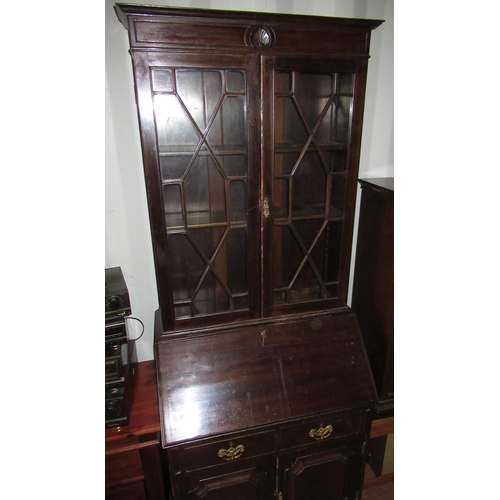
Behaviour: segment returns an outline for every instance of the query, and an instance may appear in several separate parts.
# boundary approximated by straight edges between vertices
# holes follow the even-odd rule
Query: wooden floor
[[[361,500],[394,500],[394,482],[392,481],[385,483],[367,489],[365,488],[362,493]]]
[[[364,485],[361,500],[394,500],[394,472],[387,473],[381,476],[376,476],[367,463],[365,474]],[[372,424],[370,435],[371,438],[392,434],[394,433],[394,417],[376,420]]]

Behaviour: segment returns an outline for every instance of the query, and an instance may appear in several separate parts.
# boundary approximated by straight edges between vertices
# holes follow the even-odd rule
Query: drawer
[[[274,431],[268,431],[249,435],[243,435],[201,444],[193,444],[186,445],[179,449],[180,461],[186,472],[212,466],[243,461],[250,458],[275,452],[275,438]]]
[[[106,489],[105,494],[105,500],[147,500],[147,496],[144,484],[142,481],[138,482]]]
[[[322,442],[345,436],[354,435],[363,432],[364,428],[364,411],[344,413],[332,413],[311,418],[304,422],[296,424],[281,427],[281,450],[318,442]]]
[[[105,482],[107,487],[143,480],[144,477],[140,452],[137,448],[132,450],[119,453],[111,453],[106,455],[105,460]]]

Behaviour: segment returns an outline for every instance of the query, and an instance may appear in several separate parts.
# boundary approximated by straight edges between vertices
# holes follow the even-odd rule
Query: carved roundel
[[[246,32],[245,37],[246,45],[261,49],[265,49],[273,47],[275,43],[275,35],[272,29],[259,26],[251,26]]]

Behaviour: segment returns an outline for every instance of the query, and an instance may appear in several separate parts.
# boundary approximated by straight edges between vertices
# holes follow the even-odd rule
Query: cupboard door
[[[346,305],[354,207],[359,147],[366,68],[364,61],[349,60],[335,61],[278,57],[265,58],[264,89],[264,113],[271,118],[264,125],[264,136],[270,145],[264,157],[264,201],[271,208],[264,214],[265,250],[265,307],[268,314],[280,314],[291,310],[306,310]]]
[[[323,500],[327,498],[331,500],[355,500],[358,489],[357,477],[359,474],[357,469],[361,466],[359,459],[360,456],[352,446],[348,446],[322,451],[304,451],[296,453],[295,456],[290,455],[284,456],[281,461],[282,475],[284,471],[283,498],[287,500]]]
[[[170,328],[182,321],[211,317],[221,321],[220,315],[233,315],[232,319],[259,316],[260,293],[258,280],[252,280],[250,276],[258,276],[259,214],[252,215],[251,207],[258,204],[259,171],[249,166],[255,164],[254,151],[258,149],[258,129],[249,124],[257,123],[255,95],[258,90],[256,63],[251,57],[235,56],[205,56],[155,53],[134,53],[137,94],[143,138],[143,151],[155,253],[155,261],[163,323]]]
[[[191,475],[186,480],[188,493],[186,498],[190,500],[235,500],[267,500],[274,498],[275,486],[275,458],[271,456],[247,464],[234,467],[220,467],[210,468]]]

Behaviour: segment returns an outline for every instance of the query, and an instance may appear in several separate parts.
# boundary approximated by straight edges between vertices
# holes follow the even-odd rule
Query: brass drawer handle
[[[309,433],[310,437],[315,439],[316,440],[322,440],[328,438],[331,434],[333,430],[333,429],[332,425],[328,425],[325,427],[322,426],[318,429],[311,429]]]
[[[220,449],[217,456],[227,461],[235,460],[236,459],[240,457],[243,453],[245,449],[245,447],[241,444],[235,447],[231,447],[228,449]]]

